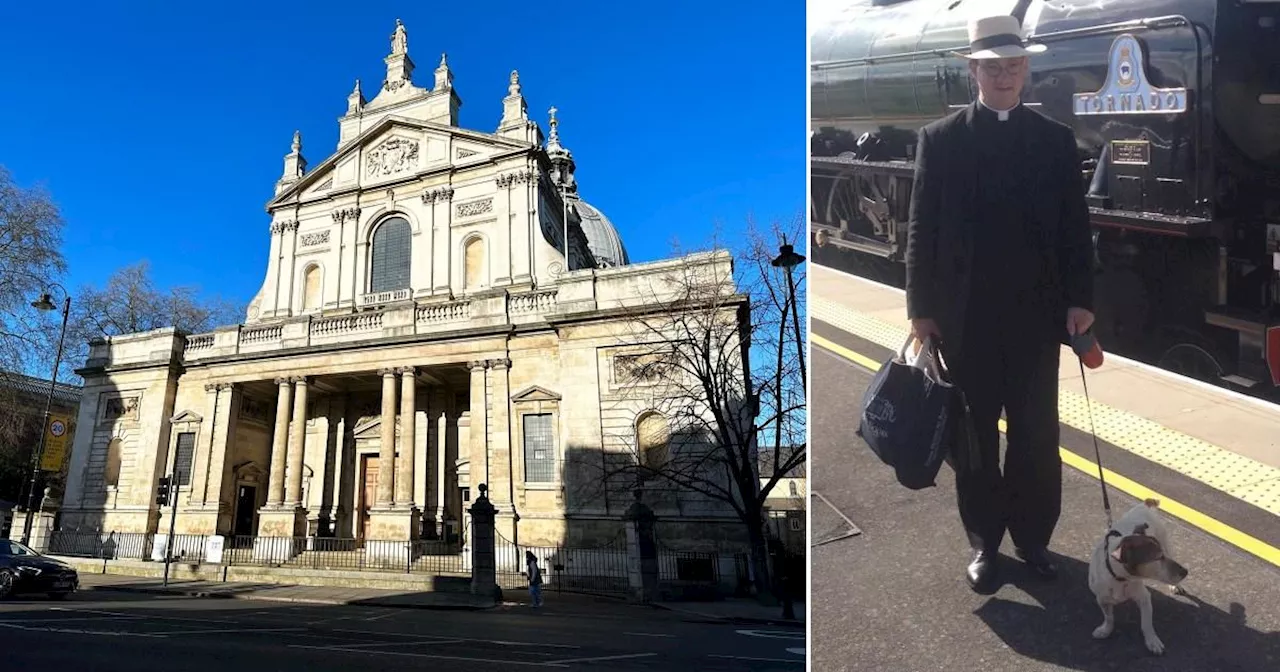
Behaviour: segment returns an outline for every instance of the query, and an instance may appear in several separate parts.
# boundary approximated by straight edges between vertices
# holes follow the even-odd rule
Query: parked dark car
[[[46,593],[52,598],[59,599],[78,589],[78,573],[73,567],[56,559],[43,555],[16,541],[0,539],[0,599],[20,593]]]

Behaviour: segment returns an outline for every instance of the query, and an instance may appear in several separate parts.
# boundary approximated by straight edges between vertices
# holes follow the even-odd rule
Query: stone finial
[[[364,97],[362,92],[360,79],[356,78],[353,90],[348,97],[348,107],[347,114],[353,114],[359,112],[363,109],[367,101]]]
[[[521,95],[521,86],[519,80],[519,75],[517,70],[512,70],[510,77],[508,90],[510,96],[517,96]]]
[[[442,52],[440,63],[435,72],[435,90],[440,91],[448,90],[452,88],[453,80],[451,71],[447,63],[447,55]]]
[[[301,136],[299,130],[295,130],[291,144],[291,151],[284,158],[284,169],[281,177],[276,186],[276,195],[289,185],[296,182],[304,176],[306,169],[307,163],[301,152]]]
[[[550,133],[548,144],[548,149],[560,149],[557,114],[558,110],[554,105],[549,109],[550,121],[549,119]]]

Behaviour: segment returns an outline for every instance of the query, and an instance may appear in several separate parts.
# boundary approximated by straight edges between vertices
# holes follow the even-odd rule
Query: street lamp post
[[[53,286],[61,289],[65,297],[63,304],[61,329],[50,384],[45,403],[38,447],[32,456],[29,483],[27,487],[26,510],[27,515],[23,526],[22,543],[25,545],[29,544],[33,524],[34,512],[33,504],[40,471],[40,464],[46,441],[53,397],[56,387],[56,380],[60,366],[71,300],[70,294],[62,286],[55,283]],[[46,311],[57,309],[49,292],[44,292],[38,300],[31,303],[33,307]]]
[[[803,391],[807,394],[807,373],[805,367],[804,349],[802,343],[803,333],[800,329],[798,314],[798,301],[792,269],[805,261],[805,257],[795,252],[793,246],[786,242],[785,235],[777,257],[771,261],[771,265],[783,268],[786,276],[788,292],[784,306],[784,314],[789,305],[796,337],[796,345]],[[779,566],[778,586],[782,595],[783,610],[782,617],[789,620],[795,619],[794,606],[786,584],[789,579],[787,575],[787,562],[774,563]],[[782,405],[782,397],[781,384],[779,380],[779,410]],[[781,451],[781,440],[775,442],[775,451]],[[780,435],[781,417],[775,421],[779,424],[775,435]],[[779,362],[783,345],[780,340],[779,347]],[[783,314],[781,322],[785,325],[787,315]],[[781,333],[786,326],[780,326]]]
[[[792,269],[805,261],[806,257],[795,252],[793,246],[787,243],[784,236],[779,256],[771,261],[772,265],[776,267],[780,266],[784,268],[788,286],[788,296],[790,300],[793,324],[797,337],[796,342],[802,380],[802,385],[807,392],[807,372],[805,366],[804,349],[801,343],[802,333],[799,323],[798,315],[797,298]]]

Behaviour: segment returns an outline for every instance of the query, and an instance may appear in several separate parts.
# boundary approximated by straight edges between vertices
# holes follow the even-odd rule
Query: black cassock
[[[908,293],[910,317],[934,317],[942,328],[944,354],[954,379],[968,397],[979,445],[980,467],[973,471],[962,450],[955,455],[959,513],[973,548],[997,548],[1006,530],[1018,548],[1046,547],[1060,515],[1062,466],[1058,451],[1058,373],[1060,345],[1066,337],[1065,312],[1068,305],[1091,308],[1092,285],[1088,267],[1088,223],[1072,145],[1063,140],[1064,127],[1021,105],[1002,118],[977,102],[968,109],[934,124],[929,139],[933,175],[921,180],[918,163],[917,185],[933,190],[915,194],[908,257]],[[1006,416],[1008,445],[1002,471],[1000,466],[998,421],[1003,410]]]

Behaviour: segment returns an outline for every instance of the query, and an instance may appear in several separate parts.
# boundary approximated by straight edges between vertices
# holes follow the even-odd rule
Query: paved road
[[[1143,646],[1133,603],[1117,608],[1117,629],[1109,640],[1094,641],[1089,634],[1102,618],[1086,583],[1087,557],[1105,527],[1098,481],[1064,466],[1064,510],[1051,549],[1062,556],[1058,583],[1039,582],[1014,558],[1007,536],[1003,550],[1003,585],[994,596],[981,596],[969,590],[962,573],[970,556],[955,507],[954,475],[945,465],[935,490],[911,491],[898,486],[891,473],[854,434],[859,403],[871,378],[867,371],[815,345],[812,357],[814,410],[812,487],[861,529],[861,534],[818,546],[811,551],[813,671],[850,670],[1022,672],[1048,670],[1184,671],[1188,672],[1280,670],[1280,571],[1176,519],[1169,519],[1175,556],[1190,569],[1186,597],[1154,594],[1154,626],[1167,647],[1164,657],[1151,656]],[[834,536],[845,523],[817,498],[811,515],[814,537]],[[1112,507],[1118,516],[1136,503],[1131,497],[1112,489]],[[1143,473],[1124,473],[1141,482]]]
[[[417,670],[429,668],[476,671],[544,668],[628,670],[774,670],[792,672],[804,669],[803,648],[804,631],[693,622],[673,613],[621,604],[576,614],[515,607],[477,612],[443,611],[354,606],[327,606],[162,596],[85,590],[64,601],[13,599],[0,602],[0,647],[3,669],[40,670],[215,671],[238,670]]]

